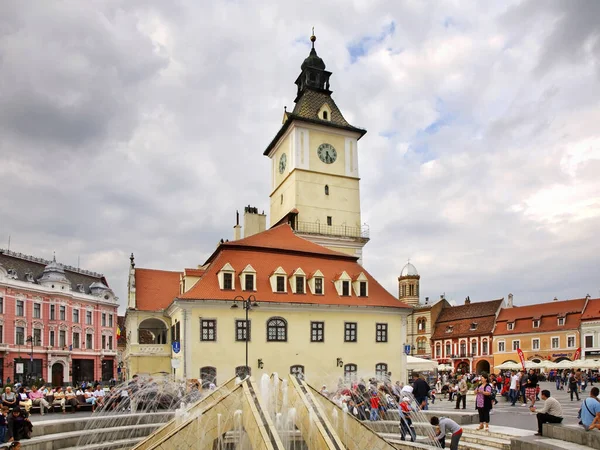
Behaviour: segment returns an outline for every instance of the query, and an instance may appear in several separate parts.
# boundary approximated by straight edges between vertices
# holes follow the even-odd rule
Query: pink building
[[[117,352],[116,334],[118,301],[103,275],[64,265],[59,263],[0,249],[0,378],[3,383],[19,381],[41,378],[55,386],[75,382],[99,380],[107,381],[116,376],[115,364]]]

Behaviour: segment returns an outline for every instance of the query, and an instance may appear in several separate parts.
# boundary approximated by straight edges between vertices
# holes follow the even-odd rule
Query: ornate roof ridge
[[[30,255],[24,254],[22,253],[0,248],[0,254],[3,254],[31,262],[46,265],[53,263],[53,260],[48,260]],[[63,269],[68,271],[98,278],[102,278],[105,276],[103,274],[83,269],[78,268],[68,265],[64,265],[59,263]]]

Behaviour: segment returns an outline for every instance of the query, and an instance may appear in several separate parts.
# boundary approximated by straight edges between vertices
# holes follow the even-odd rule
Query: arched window
[[[436,358],[441,358],[441,344],[437,343],[439,344],[436,344]]]
[[[356,381],[357,377],[357,365],[355,364],[346,364],[344,367],[344,377],[346,382],[349,383]]]
[[[487,340],[483,340],[482,345],[482,353],[483,355],[487,355],[488,351],[488,342]]]
[[[200,369],[200,377],[202,384],[203,389],[208,389],[211,383],[217,385],[217,371],[215,367],[206,366]]]
[[[426,332],[426,324],[427,320],[424,318],[419,318],[417,321],[417,326],[418,332],[422,333]]]
[[[472,355],[476,355],[477,353],[477,340],[476,342],[475,340],[471,342],[471,351]]]
[[[445,348],[445,357],[450,357],[451,353],[451,345],[450,343],[446,343]]]
[[[376,379],[379,381],[386,381],[387,379],[388,369],[388,365],[385,363],[377,363],[375,367]]]
[[[460,344],[460,355],[461,357],[465,357],[466,355],[466,344],[463,340]]]
[[[305,374],[303,365],[294,365],[290,367],[290,373],[298,378],[304,379]]]
[[[328,197],[329,193],[329,186],[327,185],[326,184],[324,189],[325,191],[325,195],[327,195]],[[326,112],[323,113],[326,114]]]
[[[245,378],[246,374],[249,376],[251,375],[251,367],[243,366],[239,366],[235,368],[235,374],[236,376],[241,378]]]
[[[287,322],[282,318],[278,317],[274,317],[267,321],[267,341],[272,342],[278,341],[283,342],[287,341]]]
[[[167,344],[167,328],[161,320],[155,318],[151,318],[142,321],[139,326],[138,331],[138,344]]]

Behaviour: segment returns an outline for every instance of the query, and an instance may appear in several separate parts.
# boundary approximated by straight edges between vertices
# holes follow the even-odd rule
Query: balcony
[[[369,228],[366,224],[361,228],[342,225],[328,225],[317,222],[310,222],[296,221],[294,228],[297,233],[319,235],[337,237],[345,237],[364,240],[369,240],[369,235],[370,233]]]

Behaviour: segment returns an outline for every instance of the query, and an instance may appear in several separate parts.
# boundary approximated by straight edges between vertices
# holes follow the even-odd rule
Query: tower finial
[[[55,250],[54,252],[53,250],[53,262],[56,262]]]
[[[310,38],[310,39],[312,43],[312,47],[314,50],[314,42],[316,41],[316,37],[314,33],[314,27],[312,27],[312,34]]]

